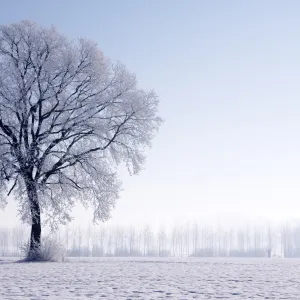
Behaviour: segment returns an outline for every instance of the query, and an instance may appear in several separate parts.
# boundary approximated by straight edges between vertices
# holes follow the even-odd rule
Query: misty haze
[[[299,78],[300,60],[299,25],[300,3],[295,0],[286,1],[130,0],[69,1],[3,0],[1,4],[0,49],[0,300],[47,299],[55,300],[84,299],[300,299],[300,220],[299,216],[300,186],[300,143],[298,137],[300,130]]]

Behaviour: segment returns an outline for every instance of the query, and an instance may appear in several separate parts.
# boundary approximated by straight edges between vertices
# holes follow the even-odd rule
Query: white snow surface
[[[17,263],[4,257],[0,261],[0,300],[24,300],[57,299],[61,300],[80,299],[198,299],[300,299],[300,260],[292,259],[202,259],[188,258],[184,259],[132,258],[86,258],[70,259],[63,263]]]

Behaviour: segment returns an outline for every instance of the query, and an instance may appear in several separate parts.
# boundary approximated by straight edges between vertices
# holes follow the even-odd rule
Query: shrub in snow
[[[54,238],[48,236],[42,239],[40,247],[36,246],[34,250],[30,250],[30,242],[28,242],[21,246],[21,250],[22,254],[26,257],[21,261],[28,262],[34,262],[32,261],[41,262],[63,262],[65,259],[65,252],[66,252],[61,242]]]

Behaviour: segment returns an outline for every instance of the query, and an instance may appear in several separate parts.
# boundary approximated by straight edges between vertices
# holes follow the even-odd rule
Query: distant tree
[[[153,233],[150,226],[146,225],[143,231],[143,255],[145,256],[149,256],[151,254],[152,248],[153,237]]]
[[[0,256],[6,256],[8,251],[9,243],[8,234],[9,232],[7,228],[1,228],[0,231]]]
[[[158,231],[157,234],[157,240],[158,256],[166,256],[168,254],[167,245],[167,235],[164,227],[162,226],[161,226]]]
[[[128,256],[129,252],[126,243],[126,232],[124,228],[118,226],[114,231],[114,235],[115,253],[116,256]]]
[[[273,249],[274,251],[275,242],[275,238],[274,234],[271,229],[270,224],[268,224],[267,235],[267,239],[266,250],[268,258],[271,258],[272,254]]]
[[[254,249],[256,253],[258,251],[261,250],[262,246],[261,245],[261,229],[256,227],[254,230]]]
[[[94,209],[94,220],[107,220],[118,196],[120,188],[120,183],[117,177],[117,165],[123,161],[131,173],[138,173],[144,161],[144,148],[149,145],[161,122],[157,114],[158,98],[154,92],[146,92],[137,88],[135,76],[130,74],[121,63],[112,64],[103,54],[93,42],[82,39],[75,43],[60,34],[53,28],[49,29],[43,28],[32,22],[24,21],[20,23],[0,27],[0,184],[2,207],[6,204],[6,196],[13,192],[19,201],[22,219],[31,223],[30,254],[34,254],[40,246],[41,236],[41,213],[52,226],[70,220],[70,212],[77,198],[85,205],[92,205]]]
[[[184,250],[185,254],[185,255],[189,255],[190,253],[190,225],[188,221],[185,225],[184,232],[184,236],[185,252]]]
[[[112,230],[110,230],[112,229],[108,230],[107,235],[107,244],[106,255],[108,256],[112,256],[113,254],[112,246],[113,234]]]
[[[129,226],[131,227],[128,230],[128,236],[129,248],[128,246],[129,250],[129,255],[132,256],[135,254],[136,254],[136,231],[134,227],[133,226]]]
[[[199,227],[197,223],[196,222],[193,226],[192,233],[192,237],[193,253],[195,254],[197,252],[199,245]]]
[[[104,254],[104,244],[106,235],[106,231],[103,227],[95,233],[93,234],[92,245],[92,255],[95,256],[103,256]]]
[[[245,232],[243,230],[239,230],[237,233],[237,240],[238,246],[238,250],[241,256],[245,251]]]

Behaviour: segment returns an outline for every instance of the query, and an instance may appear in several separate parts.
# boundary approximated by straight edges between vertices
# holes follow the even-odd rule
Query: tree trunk
[[[35,184],[31,182],[27,184],[27,189],[28,197],[30,205],[31,216],[31,220],[32,226],[31,224],[30,246],[28,256],[28,258],[33,259],[37,259],[37,252],[40,247],[41,243],[41,219],[40,208],[38,200],[37,190]]]

